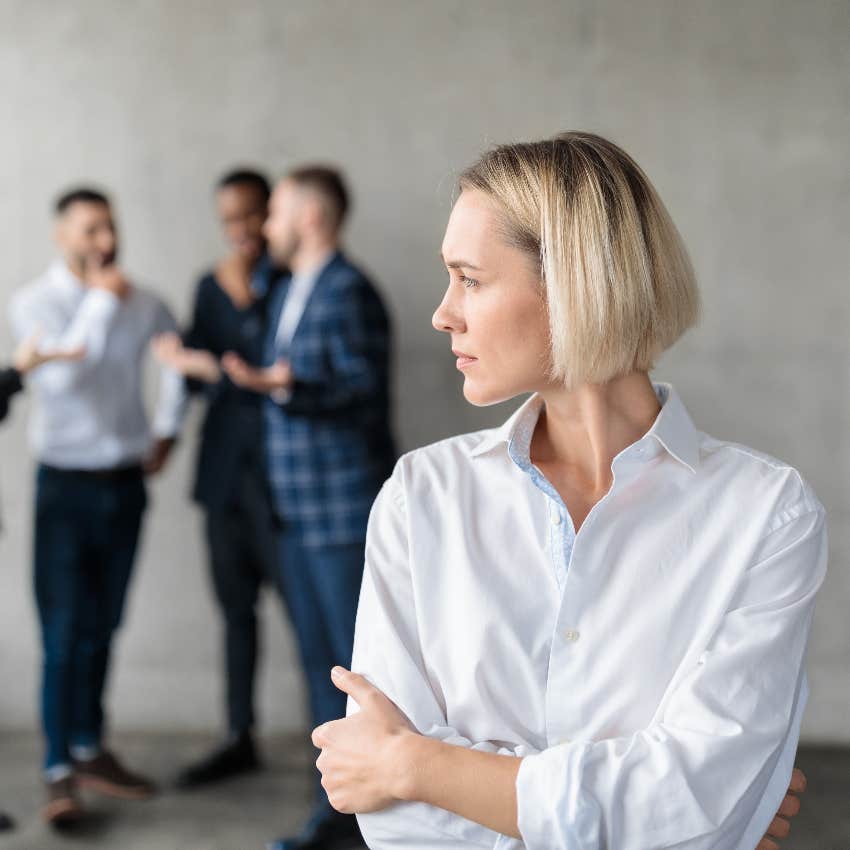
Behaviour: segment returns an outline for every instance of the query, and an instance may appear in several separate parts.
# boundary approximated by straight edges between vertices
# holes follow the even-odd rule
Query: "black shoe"
[[[249,733],[246,733],[216,749],[205,758],[183,770],[178,776],[175,783],[178,788],[187,789],[197,787],[255,771],[261,766],[253,740]]]
[[[266,850],[358,850],[367,848],[354,815],[344,815],[334,812],[331,816],[326,815],[312,818],[299,836],[277,840],[266,845]]]
[[[0,832],[10,831],[15,828],[15,824],[11,817],[4,813],[0,812]]]

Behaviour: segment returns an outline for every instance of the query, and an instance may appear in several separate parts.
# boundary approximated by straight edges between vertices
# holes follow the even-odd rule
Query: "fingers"
[[[221,366],[235,384],[252,389],[258,386],[256,370],[248,366],[246,362],[238,355],[232,352],[226,352],[221,359]]]
[[[221,359],[222,368],[233,378],[238,375],[244,375],[246,368],[245,361],[238,355],[233,352],[225,352]]]
[[[777,814],[784,817],[794,817],[799,813],[801,805],[798,797],[788,794],[783,800],[778,810]]]
[[[311,735],[311,740],[314,745],[321,749],[327,747],[330,743],[335,721],[329,721],[315,728]]]
[[[791,825],[789,821],[784,818],[777,816],[773,820],[769,826],[766,835],[775,838],[783,839],[787,837],[791,830]]]
[[[173,331],[169,331],[158,334],[152,339],[152,345],[161,348],[182,347],[182,341],[179,335]]]
[[[798,794],[804,793],[807,786],[807,778],[801,769],[795,767],[792,772],[791,778],[789,786],[789,791]]]
[[[770,839],[765,837],[759,843],[756,848],[756,850],[779,850],[779,844],[775,842]]]

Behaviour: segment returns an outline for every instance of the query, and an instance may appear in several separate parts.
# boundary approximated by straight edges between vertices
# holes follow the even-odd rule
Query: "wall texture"
[[[850,528],[850,349],[847,287],[850,180],[846,162],[850,122],[850,6],[843,0],[723,0],[714,3],[610,0],[463,0],[278,3],[274,0],[146,0],[0,1],[0,302],[44,267],[51,254],[48,207],[60,186],[91,179],[112,189],[118,205],[128,268],[186,316],[194,277],[222,250],[211,208],[211,181],[234,163],[255,163],[275,173],[306,159],[335,160],[349,173],[357,204],[347,239],[352,254],[375,272],[397,323],[397,423],[404,448],[502,420],[508,408],[477,410],[466,405],[446,342],[429,325],[446,279],[437,257],[456,172],[488,144],[580,128],[598,130],[623,144],[651,175],[690,246],[705,296],[704,322],[659,363],[657,376],[674,381],[703,429],[766,450],[800,467],[830,511],[832,567],[819,604],[809,662],[813,694],[804,727],[808,739],[849,741],[850,645]],[[206,580],[198,513],[185,501],[199,412],[195,410],[175,462],[155,485],[141,558],[114,669],[112,700],[117,727],[215,727],[219,722],[218,625]],[[28,565],[32,463],[23,445],[28,401],[20,399],[0,438],[4,528],[0,550],[0,726],[23,727],[34,723],[38,646]],[[306,722],[291,636],[271,595],[264,603],[266,659],[262,680],[263,716],[268,727],[297,728]],[[4,322],[0,351],[11,349]]]

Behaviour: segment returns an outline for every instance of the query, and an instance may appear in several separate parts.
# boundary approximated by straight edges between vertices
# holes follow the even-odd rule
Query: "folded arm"
[[[764,539],[757,562],[746,571],[736,597],[710,643],[667,702],[659,722],[628,737],[561,744],[539,753],[503,754],[495,745],[473,744],[458,735],[453,747],[444,742],[458,733],[448,729],[416,637],[415,602],[406,572],[405,518],[399,493],[391,478],[374,507],[352,668],[391,697],[412,728],[394,732],[393,762],[408,767],[401,772],[372,762],[376,772],[383,769],[388,797],[409,801],[360,818],[365,835],[393,833],[415,837],[414,821],[482,846],[501,835],[521,836],[528,850],[579,850],[673,848],[696,850],[757,844],[785,798],[804,700],[802,667],[815,594],[825,574],[826,541],[822,508],[799,512]],[[323,748],[324,780],[353,811],[371,811],[376,801],[351,792],[367,785],[350,785],[335,757],[351,746],[345,725],[352,717],[316,729],[316,743]],[[379,700],[369,697],[364,712],[372,712]],[[344,689],[360,684],[343,676]]]

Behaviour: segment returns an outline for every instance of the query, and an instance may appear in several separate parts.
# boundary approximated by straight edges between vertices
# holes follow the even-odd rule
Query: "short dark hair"
[[[216,183],[216,191],[233,186],[247,186],[252,187],[260,193],[264,201],[268,201],[271,194],[271,187],[269,181],[265,175],[258,171],[246,168],[234,169],[224,174]]]
[[[103,192],[89,187],[76,187],[62,193],[57,198],[54,204],[54,209],[55,215],[60,216],[64,214],[72,205],[79,203],[88,203],[101,204],[106,206],[110,206],[110,200]]]
[[[343,178],[340,172],[334,168],[321,165],[309,165],[294,169],[287,174],[287,179],[291,179],[300,186],[310,188],[316,191],[327,201],[332,218],[332,225],[337,228],[341,226],[349,209],[350,201],[349,194]]]

